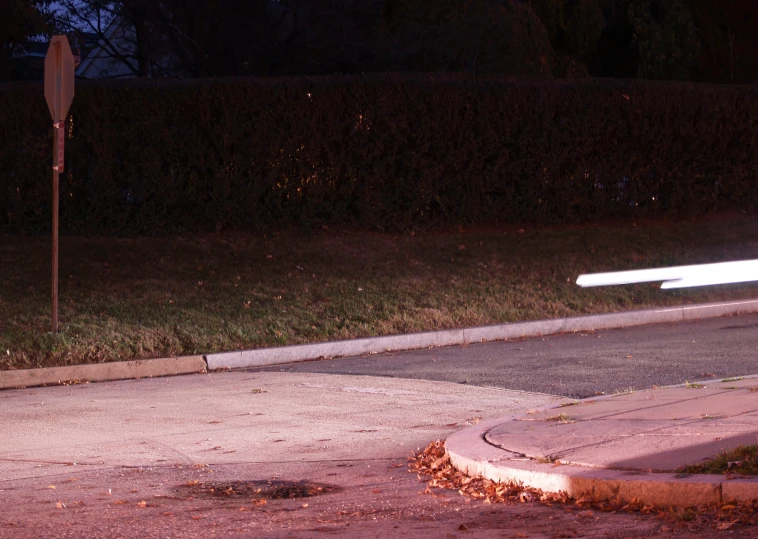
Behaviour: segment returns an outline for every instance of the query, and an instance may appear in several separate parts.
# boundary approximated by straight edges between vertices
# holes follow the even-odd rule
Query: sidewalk
[[[461,526],[472,531],[465,536],[490,538],[527,533],[532,537],[552,537],[552,527],[581,530],[573,514],[540,506],[527,509],[535,519],[523,519],[524,508],[477,504],[453,491],[434,496],[422,495],[425,484],[408,471],[407,458],[433,440],[444,439],[454,431],[503,414],[523,414],[531,409],[567,401],[562,397],[457,384],[379,377],[237,371],[0,391],[0,538],[139,537],[143,539],[217,537],[394,537],[401,533],[407,539],[460,536]],[[614,515],[580,527],[593,530],[599,538],[618,528],[649,536],[661,523],[629,515]],[[318,496],[277,499],[263,497],[268,484],[325,484],[330,488]]]
[[[709,381],[601,397],[535,410],[526,414],[489,421],[453,434],[446,440],[446,448],[455,467],[471,475],[480,475],[499,482],[510,481],[552,492],[564,491],[576,497],[590,493],[600,498],[628,500],[634,498],[647,504],[670,506],[686,506],[758,499],[758,479],[716,475],[675,473],[682,466],[699,463],[737,446],[758,443],[758,377],[742,377],[735,380]]]
[[[3,416],[0,450],[0,537],[195,537],[212,533],[238,537],[311,537],[318,531],[346,537],[392,537],[401,527],[406,538],[459,535],[461,530],[478,537],[524,536],[553,537],[555,530],[567,530],[568,536],[668,536],[661,520],[626,514],[605,514],[597,520],[556,507],[480,504],[453,491],[425,494],[415,475],[407,473],[406,458],[432,440],[445,438],[455,465],[498,479],[516,479],[545,489],[564,490],[576,495],[592,490],[599,495],[630,497],[671,506],[735,499],[758,498],[757,481],[704,476],[678,477],[669,470],[741,443],[754,443],[758,429],[758,378],[703,384],[707,387],[671,387],[575,402],[556,396],[448,383],[364,376],[232,371],[136,380],[0,391]],[[307,498],[260,500],[254,489],[282,483],[296,484],[327,485],[323,494]],[[538,463],[542,456],[574,464]],[[485,420],[506,413],[511,419]],[[703,536],[696,530],[686,537]]]

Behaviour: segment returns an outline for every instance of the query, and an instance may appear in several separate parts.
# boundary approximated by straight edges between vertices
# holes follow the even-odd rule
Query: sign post
[[[44,77],[44,93],[52,118],[54,130],[53,173],[52,273],[52,330],[55,334],[58,330],[58,230],[59,208],[59,174],[63,171],[64,159],[65,119],[72,101],[74,93],[74,60],[66,35],[55,35],[51,40],[45,60]]]

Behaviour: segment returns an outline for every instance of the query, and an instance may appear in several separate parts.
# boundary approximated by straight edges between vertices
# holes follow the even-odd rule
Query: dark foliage
[[[71,113],[61,194],[61,226],[65,233],[130,234],[167,234],[227,227],[254,230],[293,225],[316,226],[334,224],[396,230],[421,226],[500,222],[566,223],[616,215],[696,214],[718,209],[754,206],[758,168],[758,89],[674,83],[599,81],[569,82],[518,82],[495,76],[473,79],[460,75],[374,75],[349,77],[210,80],[79,84]],[[50,225],[51,128],[40,85],[0,86],[0,230],[46,234]]]

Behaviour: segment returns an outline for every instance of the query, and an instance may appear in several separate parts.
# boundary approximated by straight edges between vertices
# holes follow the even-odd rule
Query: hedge
[[[168,81],[78,81],[69,119],[65,171],[61,178],[61,228],[64,234],[169,234],[228,228],[256,231],[278,227],[340,224],[384,230],[494,222],[566,223],[615,216],[697,214],[717,209],[755,207],[758,171],[758,88],[633,81],[519,81],[493,76],[390,74],[342,77]],[[0,230],[13,233],[50,233],[52,128],[40,83],[0,85]]]

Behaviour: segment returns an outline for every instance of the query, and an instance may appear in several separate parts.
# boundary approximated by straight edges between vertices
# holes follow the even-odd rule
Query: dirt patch
[[[340,492],[342,489],[338,486],[307,481],[265,480],[254,480],[250,481],[237,481],[203,482],[192,481],[177,488],[178,492],[184,495],[192,495],[198,498],[212,499],[217,498],[249,498],[273,500],[307,498],[330,493]]]

